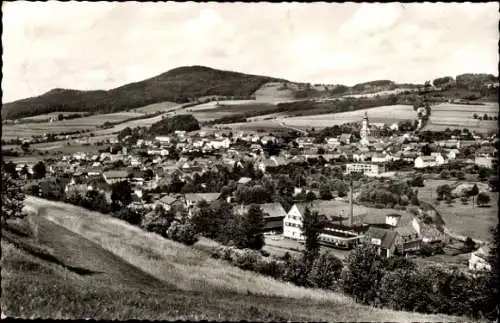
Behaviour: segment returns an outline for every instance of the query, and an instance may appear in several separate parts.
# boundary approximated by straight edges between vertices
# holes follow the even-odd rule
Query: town
[[[343,10],[335,39],[350,51],[328,49],[323,36],[283,36],[281,42],[290,42],[282,57],[285,65],[270,58],[277,53],[263,45],[261,53],[253,53],[251,69],[274,76],[262,76],[198,65],[187,66],[185,62],[228,62],[236,55],[240,65],[246,52],[228,45],[223,54],[218,44],[235,37],[230,26],[245,27],[224,4],[195,4],[181,8],[175,4],[152,6],[110,4],[110,12],[82,3],[82,12],[100,12],[91,26],[108,41],[97,46],[126,59],[124,72],[105,77],[116,65],[93,69],[86,77],[75,69],[75,82],[69,82],[65,72],[39,83],[27,78],[25,89],[6,87],[10,102],[2,104],[2,317],[177,320],[338,321],[382,320],[487,322],[499,317],[498,294],[499,193],[498,188],[498,76],[487,73],[487,59],[482,66],[468,64],[466,45],[456,43],[453,48],[466,54],[449,57],[449,69],[440,56],[431,65],[423,53],[439,46],[430,34],[412,34],[422,22],[409,22],[398,37],[416,39],[408,61],[399,54],[405,47],[376,35],[385,33],[379,25],[367,37],[358,25],[376,15],[390,22],[392,15],[405,17],[404,6],[353,4],[351,14],[346,4],[330,4]],[[172,40],[149,29],[162,13],[162,26],[185,11],[194,12],[197,18],[187,18]],[[476,34],[485,34],[487,16],[457,9],[455,15],[468,23],[446,22],[457,36],[462,25],[474,25],[471,17],[477,14],[484,25]],[[101,19],[132,24],[149,16],[150,25],[120,33]],[[252,28],[256,30],[282,12],[259,4],[244,4],[266,17]],[[314,9],[318,20],[330,25],[335,12],[328,5]],[[148,58],[132,54],[131,44],[153,42]],[[384,69],[375,71],[359,55],[370,47],[381,47],[369,55]],[[289,22],[306,11],[280,3]],[[257,60],[270,59],[274,68],[253,66]],[[20,11],[3,22],[12,30]],[[68,7],[67,12],[76,22],[83,14]],[[450,67],[459,63],[471,69],[470,74]],[[272,39],[273,29],[253,36]],[[358,42],[363,36],[371,45],[362,50]],[[289,31],[308,29],[295,23],[287,27]],[[389,63],[406,65],[404,75]],[[73,55],[85,61],[81,46]],[[147,79],[145,75],[165,71],[164,65],[172,69]],[[418,17],[422,13],[408,6],[407,11]],[[54,62],[67,54],[53,52]],[[382,64],[385,52],[395,52]],[[189,39],[190,46],[183,45],[181,38]],[[292,81],[314,79],[317,83]],[[58,87],[65,83],[74,89]]]

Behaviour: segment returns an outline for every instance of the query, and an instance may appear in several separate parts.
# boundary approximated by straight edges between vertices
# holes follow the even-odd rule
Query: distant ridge
[[[200,97],[212,95],[244,97],[249,97],[266,82],[288,82],[285,80],[266,76],[262,76],[219,70],[203,66],[186,66],[173,69],[164,73],[145,80],[124,85],[110,90],[82,91],[78,90],[57,88],[38,96],[3,104],[2,109],[2,119],[12,119],[37,115],[46,113],[63,111],[80,112],[102,112],[106,113],[127,110],[150,104],[168,101],[183,103]]]

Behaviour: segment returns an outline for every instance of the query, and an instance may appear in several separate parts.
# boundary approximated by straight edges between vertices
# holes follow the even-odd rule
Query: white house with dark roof
[[[476,251],[472,253],[471,254],[469,261],[469,270],[474,271],[490,271],[492,267],[488,260],[488,258],[490,251],[491,247],[489,245],[485,245],[483,246],[482,246]]]
[[[106,183],[111,184],[118,182],[124,181],[128,179],[128,172],[124,170],[113,170],[109,171],[103,172],[103,176],[106,182]]]

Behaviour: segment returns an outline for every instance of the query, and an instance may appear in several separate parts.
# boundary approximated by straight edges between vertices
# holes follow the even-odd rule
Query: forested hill
[[[60,111],[77,112],[102,112],[107,113],[125,110],[159,102],[168,101],[183,103],[200,97],[212,95],[246,97],[250,96],[266,82],[287,82],[285,80],[264,76],[260,76],[220,70],[202,66],[188,66],[173,69],[167,72],[146,80],[129,84],[106,91],[83,91],[67,89],[55,89],[39,96],[20,100],[2,105],[2,119],[13,119]]]

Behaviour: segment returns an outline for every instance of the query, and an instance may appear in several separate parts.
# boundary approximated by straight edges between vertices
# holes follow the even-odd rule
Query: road
[[[285,128],[291,129],[300,133],[307,135],[308,133],[307,131],[303,130],[290,126],[286,124],[282,117],[277,117],[277,118],[273,120],[281,126]]]

